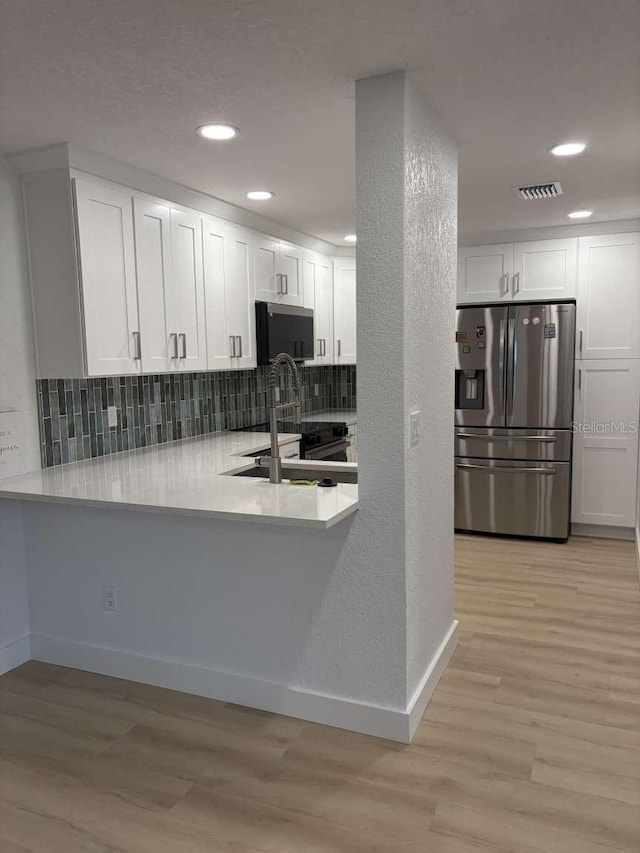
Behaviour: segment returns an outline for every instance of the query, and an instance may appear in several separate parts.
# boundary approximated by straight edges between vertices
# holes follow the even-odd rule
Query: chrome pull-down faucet
[[[297,367],[292,357],[286,353],[280,353],[272,359],[268,379],[269,407],[270,441],[270,457],[266,457],[264,461],[269,461],[270,483],[279,484],[282,480],[282,465],[278,440],[278,414],[285,411],[293,410],[294,416],[294,423],[298,425],[302,423],[301,410],[301,384]],[[292,378],[297,399],[292,402],[278,404],[276,398],[276,392],[279,370],[284,365]]]

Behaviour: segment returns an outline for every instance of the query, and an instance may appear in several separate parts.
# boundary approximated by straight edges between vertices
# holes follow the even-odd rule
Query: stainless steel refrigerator
[[[460,307],[457,311],[455,393],[455,528],[459,530],[564,540],[569,536],[574,359],[575,304],[566,303]]]

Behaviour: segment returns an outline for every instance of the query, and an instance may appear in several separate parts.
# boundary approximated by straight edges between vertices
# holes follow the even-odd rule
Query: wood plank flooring
[[[457,539],[456,582],[461,641],[410,747],[125,681],[31,662],[0,678],[0,852],[6,853],[379,853],[609,853],[640,850],[640,591],[632,543],[576,538],[566,545],[461,537]]]

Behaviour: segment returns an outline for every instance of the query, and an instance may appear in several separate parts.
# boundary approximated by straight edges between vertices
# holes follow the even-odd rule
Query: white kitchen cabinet
[[[514,257],[513,244],[503,244],[473,247],[466,247],[458,249],[457,296],[458,304],[511,301],[510,283],[513,272],[513,263]]]
[[[206,331],[202,239],[202,217],[195,213],[181,211],[171,208],[171,244],[174,302],[173,312],[178,336],[178,369],[184,371],[198,371],[207,369]]]
[[[203,222],[204,262],[208,364],[209,369],[244,369],[256,367],[255,336],[255,313],[254,309],[250,235],[246,230],[234,226],[222,220],[206,217]]]
[[[461,248],[458,253],[457,300],[459,304],[493,302],[556,300],[575,298],[576,292],[577,258],[577,238],[570,238]]]
[[[314,359],[306,361],[306,365],[333,365],[334,350],[333,343],[333,315],[334,309],[333,286],[333,264],[330,258],[311,252],[304,252],[303,260],[304,307],[312,309],[314,313]]]
[[[169,205],[142,198],[134,198],[134,213],[138,299],[140,318],[141,370],[146,373],[163,373],[178,369],[179,365],[178,350],[178,325],[174,324],[176,295],[173,290],[173,276],[171,250],[171,210]]]
[[[513,272],[510,284],[511,297],[515,301],[558,300],[576,298],[577,259],[578,243],[577,238],[566,238],[518,243],[514,244]]]
[[[619,359],[640,358],[640,234],[636,232],[601,236],[588,236],[579,239],[576,357],[580,359]]]
[[[76,178],[74,182],[82,305],[86,362],[86,374],[90,376],[140,373],[141,369],[132,203],[130,193],[101,184]]]
[[[352,258],[334,258],[333,263],[333,272],[334,308],[333,312],[334,328],[334,364],[356,364],[356,259]]]
[[[255,235],[253,254],[254,258],[255,300],[299,306],[303,306],[303,253],[300,248],[262,235]]]
[[[573,458],[572,523],[633,527],[635,523],[638,458],[638,416],[640,396],[640,360],[609,359],[593,360],[576,361],[575,403],[574,412],[575,424]]]

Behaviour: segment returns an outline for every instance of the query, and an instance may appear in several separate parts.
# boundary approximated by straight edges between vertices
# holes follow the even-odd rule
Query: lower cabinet
[[[576,361],[572,505],[572,523],[631,527],[635,526],[638,459],[638,423],[640,403],[640,359],[623,359],[594,360]]]

